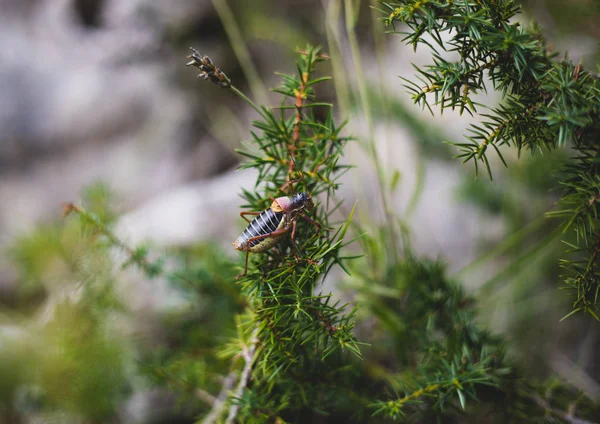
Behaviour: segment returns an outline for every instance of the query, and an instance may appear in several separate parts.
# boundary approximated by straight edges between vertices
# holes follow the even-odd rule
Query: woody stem
[[[301,111],[303,106],[303,102],[306,96],[306,87],[309,77],[309,72],[302,72],[302,78],[299,89],[296,92],[296,101],[295,105],[296,109],[296,113],[294,129],[291,142],[288,147],[290,158],[288,162],[288,182],[292,181],[292,175],[295,163],[295,151],[300,139],[300,128],[302,119],[302,115]]]

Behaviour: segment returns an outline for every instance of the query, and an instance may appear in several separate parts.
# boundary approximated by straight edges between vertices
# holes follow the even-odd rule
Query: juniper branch
[[[386,265],[397,268],[396,272],[387,271],[379,282],[358,283],[355,287],[362,304],[376,319],[378,332],[388,330],[393,340],[379,343],[393,347],[395,362],[391,371],[382,371],[395,394],[370,405],[376,415],[413,422],[439,422],[458,409],[468,416],[477,416],[478,405],[489,403],[495,411],[502,411],[501,422],[518,422],[545,423],[549,415],[565,423],[583,422],[597,416],[598,406],[595,401],[563,383],[553,382],[556,393],[551,392],[547,385],[528,378],[515,362],[507,355],[503,340],[475,323],[475,302],[465,294],[461,288],[445,277],[441,264],[409,258]],[[575,413],[574,402],[578,402],[578,414]]]
[[[322,235],[304,221],[299,219],[294,242],[284,237],[274,250],[252,256],[246,276],[239,281],[243,292],[248,299],[250,323],[246,324],[253,334],[251,348],[240,339],[226,351],[233,357],[243,356],[246,361],[238,383],[228,421],[250,419],[250,411],[270,411],[277,414],[272,405],[281,404],[283,395],[287,399],[290,389],[282,390],[291,384],[292,390],[303,391],[303,384],[295,378],[300,363],[325,360],[340,349],[359,355],[358,343],[352,334],[354,311],[344,314],[345,305],[329,304],[331,295],[314,295],[316,286],[336,264],[343,265],[340,253],[348,226],[348,221],[332,235]],[[274,91],[282,95],[281,107],[258,107],[232,85],[230,80],[207,58],[194,51],[188,64],[200,69],[201,77],[221,87],[230,89],[250,103],[260,113],[260,119],[253,124],[258,131],[251,134],[259,153],[239,152],[250,160],[241,167],[257,169],[258,177],[254,192],[244,191],[243,195],[252,211],[260,211],[269,207],[272,198],[298,191],[309,192],[315,200],[323,196],[322,202],[317,204],[314,219],[324,228],[329,228],[329,216],[335,207],[330,204],[338,185],[338,177],[350,168],[340,163],[343,145],[349,139],[340,135],[342,127],[335,124],[330,104],[315,101],[315,86],[329,79],[312,77],[316,64],[329,58],[317,48],[309,46],[299,52],[296,75],[279,74],[283,84]],[[294,400],[295,404],[308,402],[303,395]],[[325,111],[325,118],[318,118],[317,109]]]
[[[163,267],[162,259],[153,262],[148,259],[148,253],[147,249],[141,246],[134,249],[128,245],[115,235],[113,231],[96,215],[87,211],[83,208],[72,203],[67,203],[63,205],[63,216],[67,216],[73,213],[77,214],[84,225],[86,225],[95,233],[103,235],[108,241],[111,246],[121,250],[127,254],[128,258],[122,265],[124,268],[132,264],[136,264],[148,277],[152,278],[162,273]]]
[[[487,154],[491,146],[506,167],[500,146],[511,146],[520,152],[525,149],[532,152],[572,145],[576,153],[563,173],[564,194],[552,216],[562,218],[565,231],[572,229],[576,239],[569,256],[560,263],[565,269],[564,283],[573,295],[573,311],[586,311],[599,320],[600,271],[593,265],[596,240],[600,239],[600,225],[597,202],[591,200],[600,193],[599,139],[600,135],[600,79],[593,73],[566,60],[556,61],[556,54],[549,53],[539,27],[524,28],[512,19],[520,12],[520,6],[513,0],[462,2],[405,0],[383,3],[387,10],[384,23],[394,28],[398,21],[408,26],[404,40],[415,47],[423,43],[433,49],[433,64],[417,69],[419,82],[406,80],[414,101],[431,110],[428,98],[433,96],[435,105],[441,109],[454,108],[473,114],[478,112],[471,95],[490,87],[502,93],[503,103],[491,109],[491,113],[478,113],[484,120],[469,127],[465,142],[455,143],[464,162],[473,161],[476,172],[483,163],[491,179],[492,171]],[[441,57],[436,49],[458,53],[459,59],[452,62]],[[433,37],[435,48],[425,37],[425,33]],[[448,34],[443,41],[441,33]]]

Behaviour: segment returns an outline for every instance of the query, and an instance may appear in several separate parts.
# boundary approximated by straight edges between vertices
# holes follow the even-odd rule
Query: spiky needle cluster
[[[482,122],[470,126],[464,142],[456,144],[463,162],[472,161],[476,166],[483,164],[492,178],[491,168],[487,153],[493,149],[504,164],[500,146],[511,146],[520,152],[524,149],[534,152],[569,145],[575,152],[563,176],[564,194],[552,216],[563,218],[565,231],[574,230],[576,242],[569,244],[572,254],[561,263],[566,271],[565,283],[574,295],[573,311],[587,311],[598,320],[600,284],[600,234],[598,217],[600,194],[600,143],[600,84],[597,76],[564,60],[556,62],[555,55],[550,53],[537,27],[525,28],[515,19],[521,8],[514,0],[443,1],[423,0],[405,0],[384,3],[385,23],[395,29],[397,23],[405,23],[404,41],[416,48],[420,44],[426,44],[433,51],[433,64],[418,68],[417,82],[405,80],[415,102],[431,110],[431,103],[442,110],[449,108],[482,116]],[[478,109],[490,109],[473,101],[473,95],[490,87],[502,93],[503,102],[486,113],[479,113]],[[458,60],[448,60],[442,52],[458,54]]]

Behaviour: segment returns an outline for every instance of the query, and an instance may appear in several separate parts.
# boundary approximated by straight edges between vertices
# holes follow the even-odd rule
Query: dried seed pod
[[[198,51],[191,47],[192,54],[186,57],[191,60],[185,65],[197,67],[200,71],[198,77],[211,82],[223,88],[227,88],[231,86],[231,81],[221,69],[215,66],[211,59],[207,56],[202,56]]]

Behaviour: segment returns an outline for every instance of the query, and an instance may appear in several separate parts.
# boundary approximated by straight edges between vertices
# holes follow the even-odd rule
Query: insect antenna
[[[286,188],[289,187],[292,195],[295,194],[293,187],[293,184],[299,181],[301,181],[297,179],[293,180],[290,180],[286,182],[281,186],[280,186],[279,190],[285,193],[286,193]]]

